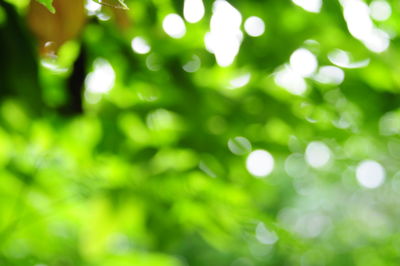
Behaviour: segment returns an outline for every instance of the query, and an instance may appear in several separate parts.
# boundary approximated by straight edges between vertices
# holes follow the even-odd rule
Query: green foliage
[[[26,10],[14,0],[0,1],[0,48],[0,265],[56,265],[105,265],[171,266],[354,265],[359,266],[396,265],[400,258],[399,221],[400,161],[399,35],[400,31],[399,6],[393,1],[377,0],[382,5],[389,4],[393,14],[385,19],[372,19],[372,2],[323,0],[321,9],[314,12],[295,4],[303,1],[230,1],[215,18],[218,8],[213,1],[204,1],[205,16],[196,23],[182,22],[186,32],[180,31],[179,16],[184,17],[183,1],[126,1],[129,11],[94,4],[87,12],[87,23],[77,39],[67,41],[57,50],[40,57],[33,52],[41,49],[33,44],[32,35],[24,25]],[[257,16],[265,23],[265,32],[257,37],[249,30],[248,17]],[[211,50],[205,46],[205,36],[217,38]],[[126,7],[121,1],[99,2],[114,7]],[[223,61],[233,51],[238,53],[232,62]],[[164,20],[172,12],[172,27]],[[353,11],[345,2],[359,3]],[[50,8],[51,1],[39,1]]]

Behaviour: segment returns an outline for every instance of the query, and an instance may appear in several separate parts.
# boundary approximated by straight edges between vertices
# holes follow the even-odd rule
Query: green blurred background
[[[69,0],[31,0],[0,0],[0,265],[43,266],[85,265],[124,266],[165,266],[352,265],[367,266],[400,265],[400,96],[399,1],[325,0],[230,0],[126,0],[127,11],[117,0],[103,1],[106,7],[92,1]]]

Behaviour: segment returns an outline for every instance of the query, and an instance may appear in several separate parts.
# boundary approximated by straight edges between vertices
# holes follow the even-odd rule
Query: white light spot
[[[149,52],[150,52],[151,48],[149,44],[148,44],[146,40],[141,37],[136,37],[132,40],[131,44],[132,50],[139,54],[145,54]]]
[[[351,59],[351,54],[347,52],[339,49],[336,49],[334,50],[328,54],[328,59],[334,64],[341,67],[346,68],[361,68],[369,65],[370,59],[366,59],[358,62],[351,62],[350,57]]]
[[[300,75],[304,77],[308,77],[312,75],[315,71],[317,69],[318,63],[316,58],[315,55],[308,50],[303,48],[301,48],[293,52],[293,53],[290,57],[290,65],[292,69]]]
[[[316,13],[320,12],[320,10],[322,6],[322,0],[292,0],[295,4],[301,7],[305,10],[309,12]]]
[[[188,72],[190,73],[195,72],[199,69],[201,65],[201,61],[199,57],[195,55],[193,55],[192,59],[183,66],[184,71]]]
[[[276,243],[279,239],[276,233],[267,229],[264,223],[260,222],[259,222],[256,227],[256,239],[261,243],[267,245],[271,245]]]
[[[244,74],[239,76],[235,78],[230,81],[230,85],[229,87],[230,89],[234,89],[242,87],[248,84],[250,80],[251,76],[251,74],[250,73],[246,73]]]
[[[346,1],[342,0],[341,3],[343,7],[343,13],[349,30],[352,35],[356,38],[363,42],[366,47],[370,50],[374,52],[379,53],[385,51],[389,46],[390,42],[389,35],[385,32],[375,27],[369,15],[370,11],[368,5],[362,1],[358,0]]]
[[[187,21],[191,23],[195,23],[201,20],[205,14],[205,10],[204,5],[202,0],[185,0],[184,3],[184,17]]]
[[[371,189],[379,187],[384,182],[385,176],[385,171],[383,167],[378,162],[371,160],[365,160],[360,163],[357,167],[356,172],[356,177],[359,183],[363,186]]]
[[[213,31],[222,32],[226,30],[231,30],[232,28],[236,29],[240,27],[242,21],[242,17],[239,11],[229,3],[224,0],[216,0],[213,5],[213,14],[210,22],[210,26]]]
[[[328,146],[322,142],[316,141],[308,144],[305,154],[306,160],[309,165],[315,168],[319,168],[325,166],[329,161],[331,157],[331,152]]]
[[[96,15],[99,20],[103,21],[107,21],[111,19],[111,16],[105,13],[101,12],[99,13],[96,14]]]
[[[230,151],[236,155],[241,155],[246,154],[250,152],[252,147],[250,142],[247,138],[239,136],[234,138],[229,139],[228,143],[228,147]]]
[[[367,5],[363,1],[357,0],[351,1],[342,1],[343,8],[344,8],[343,12],[350,32],[353,36],[359,39],[363,39],[370,31],[374,26],[369,16],[369,10]]]
[[[264,177],[270,174],[272,171],[274,167],[274,160],[271,154],[268,152],[264,150],[256,150],[252,152],[251,152],[249,156],[247,157],[246,164],[247,170],[253,175],[257,177]]]
[[[319,82],[325,84],[329,84],[338,85],[342,83],[344,79],[344,71],[341,69],[337,67],[331,66],[324,66],[319,69],[318,73],[314,76],[314,79]]]
[[[244,27],[247,34],[253,37],[257,37],[262,35],[264,33],[265,29],[265,25],[262,19],[258,17],[254,16],[252,16],[245,20]]]
[[[336,49],[334,50],[328,54],[328,57],[330,61],[336,65],[343,67],[348,67],[350,63],[350,57],[349,53],[339,49]]]
[[[186,31],[186,27],[184,22],[182,18],[179,15],[175,14],[169,14],[164,18],[163,23],[163,28],[164,30],[170,37],[175,38],[181,38],[185,35]]]
[[[57,57],[54,57],[54,58],[50,56],[51,57],[46,57],[40,60],[42,66],[56,73],[64,73],[68,72],[69,69],[65,67],[60,66],[57,61]]]
[[[222,0],[218,0],[214,2],[213,9],[213,14],[210,23],[210,32],[206,33],[204,39],[207,50],[215,55],[217,64],[223,67],[228,66],[232,64],[238,52],[243,38],[243,34],[240,29],[240,26],[242,21],[242,17],[239,11],[226,1]]]
[[[307,86],[303,78],[298,73],[293,71],[290,67],[286,66],[282,69],[275,73],[274,80],[277,85],[285,89],[289,92],[295,95],[301,95],[305,93],[307,88]]]
[[[390,4],[388,2],[380,0],[376,0],[376,1],[371,2],[370,6],[369,4],[369,9],[371,17],[375,20],[378,21],[384,21],[388,19],[391,15],[392,11]]]
[[[214,50],[217,45],[215,36],[209,32],[207,32],[204,37],[204,41],[205,45],[207,51],[211,53],[214,53]]]
[[[101,10],[101,6],[100,4],[95,2],[92,0],[87,0],[86,4],[85,5],[86,10],[87,10],[89,15],[94,15]]]
[[[372,29],[370,33],[369,34],[368,38],[365,38],[364,43],[367,48],[372,51],[378,53],[384,52],[389,47],[390,43],[390,38],[389,34],[382,30],[378,29]]]
[[[115,73],[111,65],[106,59],[99,58],[94,61],[94,70],[87,75],[85,82],[86,89],[90,92],[95,93],[107,93],[111,90],[114,85],[115,79]]]

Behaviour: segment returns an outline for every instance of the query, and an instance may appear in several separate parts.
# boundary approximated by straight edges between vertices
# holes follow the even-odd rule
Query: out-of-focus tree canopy
[[[400,47],[400,5],[398,1],[378,0],[249,0],[245,1],[159,0],[88,0],[0,0],[0,265],[43,266],[91,265],[96,266],[166,266],[351,265],[364,266],[397,265],[400,260],[400,166]]]

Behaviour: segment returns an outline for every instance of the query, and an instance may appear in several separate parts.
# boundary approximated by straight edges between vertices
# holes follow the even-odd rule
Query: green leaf
[[[53,0],[36,0],[40,3],[46,7],[51,13],[55,13],[55,9],[52,4]]]

